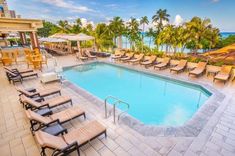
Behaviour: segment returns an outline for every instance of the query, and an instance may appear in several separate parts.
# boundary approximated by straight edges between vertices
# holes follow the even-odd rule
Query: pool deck
[[[211,77],[204,76],[198,79],[196,78],[188,78],[187,73],[175,74],[171,74],[169,70],[157,71],[150,68],[145,70],[144,67],[127,65],[131,67],[172,77],[183,80],[206,84],[218,90],[225,95],[224,99],[220,101],[217,101],[218,107],[208,119],[208,120],[200,131],[196,136],[185,137],[165,136],[145,136],[122,123],[114,124],[112,117],[105,119],[104,116],[104,109],[94,104],[98,100],[94,98],[93,101],[78,93],[68,85],[55,82],[44,85],[39,82],[39,79],[29,79],[23,82],[23,87],[32,87],[47,88],[53,86],[61,87],[63,95],[68,95],[72,97],[74,104],[84,109],[87,115],[87,120],[79,119],[75,119],[64,125],[66,128],[71,129],[79,127],[90,120],[97,120],[107,127],[108,138],[102,136],[98,139],[96,139],[81,148],[81,155],[92,156],[96,156],[100,155],[105,156],[110,156],[114,155],[123,156],[130,155],[137,156],[151,156],[165,155],[174,156],[179,156],[184,155],[188,156],[201,155],[215,156],[220,155],[229,156],[235,155],[235,81],[225,85],[222,83],[217,82],[214,84]],[[26,155],[30,156],[39,155],[40,148],[35,141],[29,129],[29,122],[25,115],[24,110],[18,101],[18,95],[13,85],[8,84],[2,65],[0,65],[0,147],[1,155],[5,156],[12,155],[22,156]],[[58,65],[67,66],[77,65],[81,63],[74,58],[76,57],[71,55],[69,56],[57,57]],[[50,71],[53,66],[53,62],[49,61],[49,67],[44,67],[43,71],[47,70]],[[25,67],[25,64],[21,63],[20,62],[19,67]],[[21,84],[17,82],[16,86],[21,86]],[[74,151],[71,155],[77,155]]]

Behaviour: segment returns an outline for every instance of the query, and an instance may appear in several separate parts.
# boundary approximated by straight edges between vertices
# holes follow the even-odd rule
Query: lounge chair
[[[131,59],[134,55],[134,53],[132,52],[128,53],[123,57],[119,59],[124,62],[125,62]]]
[[[78,107],[72,107],[57,113],[55,113],[49,116],[43,116],[31,110],[26,110],[26,115],[30,120],[31,127],[30,128],[31,131],[34,132],[45,127],[45,125],[47,125],[53,122],[54,121],[58,120],[58,123],[61,124],[65,123],[69,121],[78,117],[83,116],[85,119],[86,117],[85,112]],[[36,128],[34,127],[37,126]]]
[[[56,87],[54,87],[46,89],[40,90],[34,89],[30,89],[30,91],[27,89],[25,89],[21,87],[16,87],[16,89],[20,94],[21,95],[23,94],[24,95],[31,98],[34,97],[38,96],[43,97],[49,96],[52,95],[57,94],[61,95],[61,89]]]
[[[24,69],[12,68],[12,69],[8,67],[4,66],[4,69],[9,71],[13,73],[21,73],[21,74],[30,72],[34,72],[33,69]]]
[[[82,55],[81,52],[77,52],[76,55],[77,59],[79,59],[83,61],[88,60],[88,57]]]
[[[133,63],[138,63],[139,62],[144,58],[144,54],[140,54],[136,56],[136,54],[133,59],[127,61],[129,62],[135,64]]]
[[[31,72],[21,73],[17,71],[13,72],[6,70],[6,71],[9,75],[13,77],[20,76],[22,79],[30,77],[34,77],[34,76],[38,77],[38,73],[36,72]]]
[[[119,59],[125,56],[125,52],[123,51],[118,51],[116,53],[115,51],[114,57],[113,55],[112,59]]]
[[[36,132],[35,133],[35,138],[41,147],[41,155],[45,156],[46,155],[46,151],[44,151],[48,148],[53,150],[53,154],[51,154],[55,156],[62,155],[67,155],[73,151],[77,151],[77,154],[80,155],[79,148],[87,143],[103,134],[105,134],[105,138],[107,136],[106,132],[106,128],[103,125],[96,121],[91,121],[82,127],[74,130],[70,131],[62,136],[54,136],[40,130]]]
[[[34,101],[34,100],[30,98],[25,96],[26,95],[21,95],[20,98],[20,100],[23,104],[26,109],[30,109],[32,110],[39,109],[45,107],[53,108],[54,107],[62,105],[67,103],[71,103],[72,106],[72,99],[68,96],[61,96],[50,99],[44,101],[38,102],[39,101]]]
[[[152,55],[146,59],[143,60],[140,64],[145,66],[146,67],[150,66],[154,64],[157,58],[156,55]]]
[[[160,70],[167,67],[168,66],[170,62],[170,58],[167,57],[163,59],[163,61],[156,65],[154,65],[154,69],[156,69],[156,68]]]
[[[187,60],[180,60],[179,64],[175,67],[171,68],[170,67],[170,72],[173,71],[177,72],[178,73],[182,71],[186,68],[187,62]]]
[[[216,74],[213,80],[213,82],[216,80],[224,81],[225,84],[229,79],[231,75],[232,70],[232,66],[222,66],[221,71],[220,69],[219,73]]]
[[[85,51],[85,55],[89,58],[94,59],[98,58],[95,56],[90,54],[90,51],[86,50]]]
[[[6,75],[9,82],[9,83],[13,82],[14,85],[15,83],[16,82],[21,82],[22,84],[23,79],[22,78],[19,74],[15,74],[7,70],[6,71]]]
[[[197,65],[197,67],[191,71],[190,71],[188,76],[192,75],[199,76],[203,74],[205,72],[207,64],[206,62],[199,62]]]

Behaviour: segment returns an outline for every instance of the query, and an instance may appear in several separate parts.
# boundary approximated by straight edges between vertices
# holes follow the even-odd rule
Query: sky
[[[214,26],[219,28],[223,32],[235,32],[235,10],[234,8],[235,4],[235,0],[7,0],[10,9],[14,10],[24,18],[35,18],[44,19],[55,23],[60,20],[64,20],[73,21],[77,18],[82,18],[82,22],[85,24],[88,23],[92,23],[107,22],[115,16],[120,16],[126,21],[132,17],[139,19],[143,16],[147,16],[150,21],[152,17],[158,9],[166,9],[170,15],[170,23],[176,24],[180,24],[182,22],[190,20],[192,17],[197,16],[203,18],[210,18]]]

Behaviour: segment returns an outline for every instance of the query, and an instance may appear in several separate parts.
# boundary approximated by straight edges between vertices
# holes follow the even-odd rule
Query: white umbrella
[[[89,36],[85,34],[81,33],[79,34],[55,34],[49,37],[52,38],[58,38],[67,40],[72,41],[85,41],[92,40],[96,39],[92,36]]]
[[[81,33],[75,36],[78,38],[78,41],[82,41],[93,40],[96,38],[92,36],[91,36]]]
[[[59,38],[40,38],[39,41],[42,42],[53,42],[51,43],[56,42],[54,43],[61,42],[67,42],[67,40]]]

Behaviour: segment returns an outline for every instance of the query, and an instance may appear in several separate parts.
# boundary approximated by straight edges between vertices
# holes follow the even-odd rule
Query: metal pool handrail
[[[124,104],[128,107],[127,108],[126,110],[121,112],[118,116],[118,120],[121,118],[119,117],[125,113],[127,113],[128,109],[129,111],[130,105],[128,103],[121,100],[117,98],[112,96],[109,96],[105,98],[105,118],[107,118],[107,101],[110,99],[114,99],[115,100],[113,104],[113,113],[114,123],[116,123],[116,108],[118,104]]]

